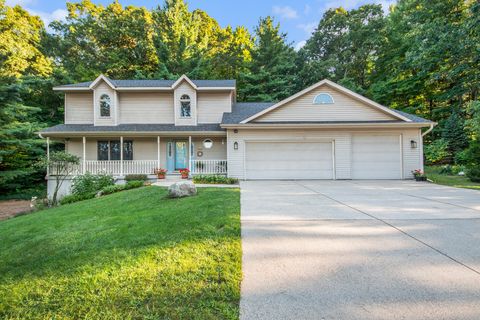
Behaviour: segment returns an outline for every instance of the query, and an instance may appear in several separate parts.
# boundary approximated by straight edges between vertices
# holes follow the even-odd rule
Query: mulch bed
[[[2,220],[10,218],[23,213],[31,211],[32,209],[30,206],[30,201],[28,200],[8,200],[6,201],[0,201],[0,220]]]

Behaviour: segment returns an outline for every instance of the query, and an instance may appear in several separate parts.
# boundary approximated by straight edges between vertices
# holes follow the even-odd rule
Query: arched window
[[[181,96],[180,100],[181,108],[181,112],[180,116],[183,117],[191,117],[191,101],[189,96],[185,94]]]
[[[103,94],[100,98],[100,116],[103,117],[110,117],[110,98],[107,94]]]
[[[330,94],[326,93],[321,93],[314,97],[313,104],[333,104],[334,102],[333,98]]]

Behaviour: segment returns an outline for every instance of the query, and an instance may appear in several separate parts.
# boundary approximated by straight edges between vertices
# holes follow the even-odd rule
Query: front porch
[[[191,175],[206,174],[227,175],[226,146],[226,136],[210,136],[206,137],[192,136],[144,136],[140,137],[136,136],[99,136],[95,137],[89,136],[75,137],[56,138],[57,141],[64,142],[66,152],[77,155],[80,159],[80,163],[70,167],[70,175],[74,176],[84,174],[88,172],[94,174],[107,173],[119,178],[134,174],[154,175],[155,169],[161,168],[167,170],[167,175],[178,175],[180,169],[188,168]],[[49,152],[50,138],[47,136],[47,152]],[[53,171],[49,169],[46,176],[51,176]]]

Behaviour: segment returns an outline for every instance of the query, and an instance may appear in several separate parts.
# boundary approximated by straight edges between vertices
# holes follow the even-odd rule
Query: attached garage
[[[334,179],[333,166],[334,168],[332,142],[300,142],[288,141],[282,142],[272,141],[254,142],[246,142],[245,165],[246,179]]]
[[[402,179],[402,170],[400,140],[400,135],[390,135],[354,134],[352,137],[352,179]]]
[[[435,123],[412,114],[388,108],[328,80],[323,80],[279,102],[265,103],[235,103],[232,107],[232,112],[223,114],[221,127],[227,129],[227,146],[228,176],[242,179],[336,179],[340,180],[361,179],[413,179],[412,171],[419,169],[423,171],[423,135],[431,131]]]

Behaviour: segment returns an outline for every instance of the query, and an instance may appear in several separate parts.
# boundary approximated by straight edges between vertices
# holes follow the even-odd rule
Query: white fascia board
[[[102,80],[106,82],[114,91],[115,89],[115,87],[107,77],[102,74],[101,74],[90,84],[89,88],[91,89],[95,88],[95,87],[98,83],[98,82]]]
[[[179,79],[172,84],[172,89],[175,89],[181,82],[185,80],[186,81],[195,89],[198,89],[196,85],[184,74],[179,78]]]

